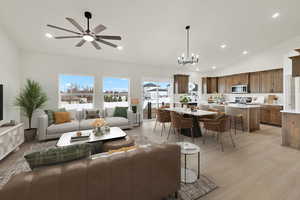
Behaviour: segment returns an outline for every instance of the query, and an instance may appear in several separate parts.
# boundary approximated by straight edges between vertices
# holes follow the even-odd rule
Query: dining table
[[[201,129],[199,123],[199,119],[205,117],[214,115],[219,114],[216,112],[203,110],[199,110],[195,109],[196,110],[191,110],[190,108],[174,107],[172,108],[165,108],[165,110],[176,112],[187,116],[191,116],[193,121],[193,127],[192,129],[194,137],[201,137],[202,135]],[[181,132],[183,135],[191,137],[191,133],[190,129],[182,129]]]

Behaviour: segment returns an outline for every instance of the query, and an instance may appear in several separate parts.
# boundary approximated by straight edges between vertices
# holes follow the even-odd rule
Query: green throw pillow
[[[60,108],[62,109],[58,109],[57,111],[52,110],[48,109],[50,110],[45,110],[46,115],[47,113],[48,119],[48,126],[52,125],[53,123],[54,125],[55,120],[54,116],[54,112],[58,112],[56,111],[62,112],[66,112],[66,109],[64,108]]]
[[[86,144],[71,145],[71,146],[52,148],[44,151],[36,152],[31,153],[24,156],[30,167],[32,169],[44,166],[47,166],[62,163],[88,157],[91,155],[91,148],[90,144],[84,143]]]
[[[122,117],[127,118],[127,113],[128,107],[115,107],[115,109],[113,115],[115,117]]]

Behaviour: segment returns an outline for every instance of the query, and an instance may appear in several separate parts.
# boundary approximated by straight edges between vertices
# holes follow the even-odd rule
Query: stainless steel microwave
[[[232,89],[231,92],[234,93],[248,93],[248,85],[234,85],[233,87],[232,85]]]

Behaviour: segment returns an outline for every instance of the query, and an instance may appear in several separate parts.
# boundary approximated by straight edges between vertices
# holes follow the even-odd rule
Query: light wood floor
[[[221,152],[219,146],[216,142],[214,137],[208,138],[205,145],[202,144],[202,140],[198,137],[195,142],[201,147],[201,173],[213,179],[219,188],[201,199],[202,200],[296,200],[300,199],[300,151],[281,146],[281,129],[276,127],[268,126],[261,126],[261,131],[253,133],[239,133],[234,137],[237,147],[233,149],[228,136],[224,137],[224,152]],[[162,143],[166,142],[167,130],[161,138],[160,133],[160,125],[153,133],[154,121],[145,122],[142,126],[129,131],[135,134],[140,134],[157,143]],[[8,165],[28,147],[28,145],[22,145],[21,150],[8,156],[6,159],[0,162],[0,168]],[[196,157],[192,156],[188,159],[188,167],[196,168]],[[168,142],[173,142],[178,139],[172,134]],[[191,141],[190,138],[184,138],[185,141]]]
[[[300,199],[300,151],[281,146],[281,128],[270,126],[261,126],[261,130],[254,133],[239,133],[234,137],[237,147],[233,148],[228,136],[226,136],[224,152],[221,152],[219,147],[213,137],[209,138],[204,146],[201,139],[196,139],[196,143],[201,147],[201,173],[213,179],[219,188],[201,199],[202,200],[296,200]],[[141,129],[144,134],[152,134],[153,122],[145,123]],[[163,137],[160,137],[160,129],[155,130],[155,140],[165,140],[167,134],[165,133]],[[191,157],[188,164],[196,169],[196,157]],[[177,139],[174,135],[171,140]],[[184,139],[190,141],[188,137]]]

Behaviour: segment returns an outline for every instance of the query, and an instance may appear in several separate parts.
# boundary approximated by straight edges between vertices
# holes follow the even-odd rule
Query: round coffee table
[[[192,143],[188,142],[178,142],[175,144],[178,144],[181,148],[181,154],[184,155],[184,168],[181,168],[181,181],[186,184],[187,183],[192,183],[196,182],[196,180],[200,178],[200,147]],[[187,156],[190,155],[195,155],[193,154],[198,154],[198,170],[197,174],[191,169],[187,168]]]

